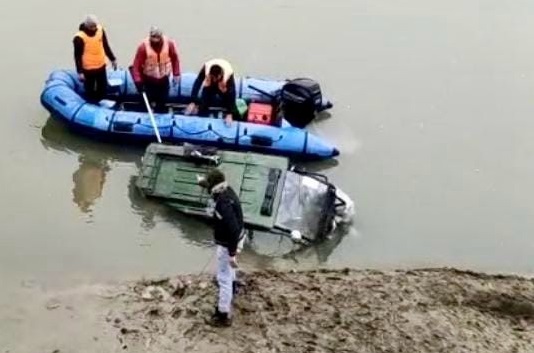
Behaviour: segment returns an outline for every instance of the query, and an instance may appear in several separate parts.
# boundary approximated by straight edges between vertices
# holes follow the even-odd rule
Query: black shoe
[[[229,327],[232,325],[232,321],[228,314],[229,313],[223,313],[216,309],[209,322],[210,325],[218,327]]]

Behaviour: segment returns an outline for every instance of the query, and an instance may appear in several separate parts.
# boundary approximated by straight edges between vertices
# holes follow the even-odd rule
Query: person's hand
[[[233,256],[229,257],[229,263],[232,268],[237,268],[238,266],[236,258],[236,256]]]
[[[184,112],[185,115],[188,115],[195,114],[197,110],[197,105],[194,103],[190,103],[186,108]]]
[[[231,125],[233,121],[232,114],[227,114],[224,119],[225,121],[226,126],[231,126]]]
[[[115,70],[117,70],[118,66],[117,61],[115,60],[113,61],[112,62],[112,68]]]
[[[84,80],[85,82],[85,77],[83,73],[79,73],[78,76],[79,80],[83,82]]]
[[[178,75],[179,76],[174,76],[172,82],[174,85],[178,85],[179,84],[180,76]]]

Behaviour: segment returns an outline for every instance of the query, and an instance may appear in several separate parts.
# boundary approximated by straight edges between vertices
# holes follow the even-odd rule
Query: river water
[[[53,120],[41,106],[38,98],[44,81],[53,68],[73,67],[71,39],[85,13],[96,13],[104,24],[121,67],[131,64],[136,46],[154,23],[177,41],[184,71],[197,71],[205,59],[217,56],[227,57],[243,75],[277,78],[305,76],[317,79],[335,104],[331,117],[317,122],[309,128],[319,135],[336,143],[342,152],[336,165],[311,165],[325,173],[356,201],[358,214],[353,229],[341,239],[286,259],[276,241],[269,241],[256,252],[248,251],[240,259],[246,267],[356,266],[361,267],[456,266],[482,270],[533,273],[534,219],[533,189],[534,121],[534,27],[530,18],[534,3],[526,1],[405,0],[320,1],[314,0],[152,1],[141,4],[130,1],[47,1],[25,0],[2,5],[0,26],[5,44],[0,67],[3,80],[0,91],[3,126],[0,130],[1,192],[0,277],[4,286],[16,288],[23,280],[54,284],[134,278],[147,275],[193,272],[211,268],[210,229],[202,223],[176,214],[162,206],[138,196],[132,183],[143,151],[126,146],[105,144],[75,135]]]

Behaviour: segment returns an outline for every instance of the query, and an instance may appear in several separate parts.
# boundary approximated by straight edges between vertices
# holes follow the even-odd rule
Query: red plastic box
[[[250,103],[248,110],[247,121],[252,123],[268,125],[272,125],[273,121],[273,108],[270,104],[254,103]]]

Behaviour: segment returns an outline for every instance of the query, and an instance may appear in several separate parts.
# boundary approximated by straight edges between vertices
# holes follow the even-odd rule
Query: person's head
[[[209,193],[212,193],[213,188],[217,185],[222,183],[225,182],[225,176],[223,172],[216,168],[212,168],[206,175],[203,179],[199,181],[199,185],[207,189]]]
[[[210,80],[213,82],[218,82],[222,80],[223,78],[223,70],[221,66],[214,64],[216,65],[212,65],[209,71]]]
[[[149,37],[150,43],[153,48],[157,48],[161,46],[163,42],[163,32],[158,27],[154,26],[152,26],[149,33]]]
[[[96,33],[98,24],[98,20],[96,16],[91,14],[89,15],[87,15],[83,23],[84,29],[89,33]]]

